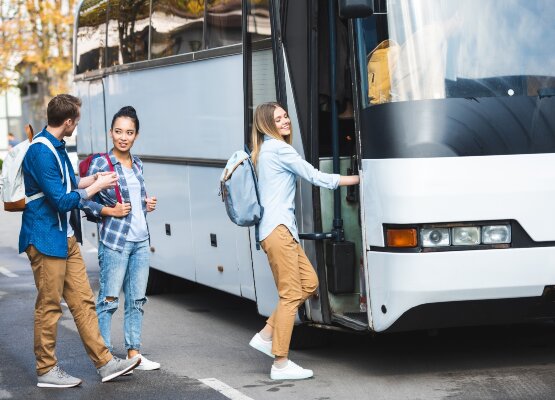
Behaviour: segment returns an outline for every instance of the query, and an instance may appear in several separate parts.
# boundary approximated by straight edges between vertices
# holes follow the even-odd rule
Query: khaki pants
[[[97,368],[106,364],[112,357],[104,343],[99,331],[94,299],[78,244],[74,236],[68,239],[68,259],[47,256],[42,254],[31,244],[26,251],[31,264],[38,293],[35,306],[34,321],[34,348],[37,374],[42,375],[46,373],[57,364],[55,353],[58,320],[62,314],[61,301],[63,297],[68,305],[87,353]]]
[[[288,356],[289,347],[296,314],[299,307],[318,289],[318,279],[314,269],[300,245],[292,236],[287,227],[280,225],[274,229],[270,235],[261,242],[261,246],[267,255],[279,295],[279,301],[275,310],[266,323],[273,328],[272,353],[277,356]]]

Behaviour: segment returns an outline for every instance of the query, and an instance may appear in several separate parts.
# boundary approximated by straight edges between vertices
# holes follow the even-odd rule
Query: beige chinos
[[[272,351],[273,355],[286,357],[288,355],[290,342],[296,314],[299,306],[316,292],[318,285],[318,279],[315,271],[299,243],[295,240],[286,226],[280,225],[273,230],[271,234],[261,241],[261,246],[267,255],[279,295],[279,301],[275,310],[266,323],[273,328]]]
[[[47,256],[41,253],[31,244],[26,251],[31,264],[38,293],[35,306],[34,337],[34,347],[36,359],[36,368],[38,376],[45,374],[57,364],[55,353],[58,320],[62,314],[61,299],[65,299],[72,314],[79,333],[87,353],[97,368],[106,364],[112,357],[100,334],[93,293],[89,283],[85,267],[75,236],[68,238],[68,259]]]

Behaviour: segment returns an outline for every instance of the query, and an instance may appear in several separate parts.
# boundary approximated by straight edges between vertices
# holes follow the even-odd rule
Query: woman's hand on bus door
[[[156,208],[156,206],[157,200],[155,196],[151,196],[153,197],[147,197],[146,200],[146,206],[147,212],[151,212],[155,210]]]
[[[356,185],[360,183],[360,179],[358,175],[350,175],[348,176],[340,176],[339,185],[340,186],[347,186]]]

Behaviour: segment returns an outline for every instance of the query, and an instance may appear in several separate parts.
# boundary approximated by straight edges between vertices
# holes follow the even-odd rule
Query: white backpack
[[[41,143],[47,146],[54,154],[58,162],[62,176],[69,177],[69,173],[64,174],[64,170],[63,165],[56,150],[50,141],[44,137],[35,137],[32,141],[26,140],[13,147],[3,161],[2,172],[0,176],[0,191],[5,211],[23,211],[26,204],[45,195],[41,192],[26,198],[22,164],[25,156],[30,146],[37,143]],[[70,180],[67,178],[66,187],[70,188]],[[32,136],[32,128],[30,130]]]

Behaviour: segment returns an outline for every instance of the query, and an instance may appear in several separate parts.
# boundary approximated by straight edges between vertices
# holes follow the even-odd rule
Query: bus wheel
[[[324,330],[311,327],[304,325],[298,325],[294,327],[292,335],[290,344],[290,348],[294,350],[298,350],[305,349],[321,347],[325,346],[328,342],[329,337]]]

